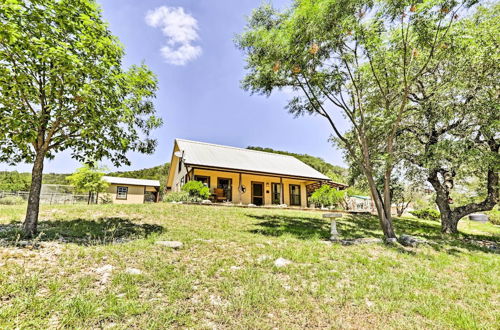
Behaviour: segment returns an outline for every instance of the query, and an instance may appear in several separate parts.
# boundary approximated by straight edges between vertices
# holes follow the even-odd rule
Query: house
[[[134,204],[148,202],[158,202],[159,196],[160,182],[157,180],[149,180],[119,177],[103,176],[103,180],[109,183],[109,186],[105,194],[110,197],[113,203],[118,204]]]
[[[291,156],[246,149],[180,139],[175,139],[167,183],[167,191],[180,191],[183,185],[190,180],[200,181],[210,188],[213,201],[225,201],[238,204],[271,205],[286,205],[294,207],[307,207],[310,194],[323,184],[329,184],[343,190],[347,185],[336,183],[326,176],[296,158]]]

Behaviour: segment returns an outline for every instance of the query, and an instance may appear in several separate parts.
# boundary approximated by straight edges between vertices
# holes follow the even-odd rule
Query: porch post
[[[284,190],[282,177],[280,177],[280,192],[281,190],[280,195],[281,203],[283,206],[284,202]]]
[[[242,204],[242,174],[240,171],[239,176],[238,188],[239,196],[239,203]]]

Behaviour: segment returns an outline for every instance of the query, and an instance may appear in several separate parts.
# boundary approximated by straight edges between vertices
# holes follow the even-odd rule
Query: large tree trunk
[[[362,169],[366,177],[373,201],[377,210],[380,225],[384,234],[385,239],[392,239],[396,238],[392,222],[392,219],[390,211],[390,198],[384,201],[376,185],[373,175],[373,171],[371,166],[368,148],[365,141],[360,141],[361,147],[362,147],[363,159]],[[386,208],[385,203],[389,203],[389,212],[386,212]],[[389,172],[389,178],[390,176],[390,170]]]
[[[450,206],[449,190],[447,186],[439,180],[438,170],[431,171],[429,175],[428,180],[432,185],[436,192],[436,203],[438,206],[441,216],[441,229],[443,233],[450,234],[454,234],[458,233],[458,223],[460,219],[472,213],[491,210],[498,202],[499,196],[498,183],[499,185],[499,174],[494,170],[492,169],[488,171],[487,184],[487,196],[481,203],[471,203],[452,209]]]
[[[370,171],[365,170],[365,175],[366,175],[371,194],[376,208],[380,224],[384,234],[384,237],[387,239],[397,238],[393,228],[392,219],[391,215],[386,213],[386,209],[384,205],[384,201],[381,196],[377,188],[374,180],[372,175]],[[390,203],[390,201],[385,201],[385,203]]]
[[[39,210],[40,197],[45,154],[40,152],[36,155],[32,170],[32,178],[25,221],[24,220],[23,229],[24,235],[29,238],[33,237],[37,234],[37,229]]]

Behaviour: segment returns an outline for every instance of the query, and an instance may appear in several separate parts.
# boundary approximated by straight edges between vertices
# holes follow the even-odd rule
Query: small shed
[[[352,195],[347,198],[347,209],[351,212],[371,212],[369,213],[375,212],[375,207],[373,202],[372,199],[368,196]]]
[[[111,197],[112,202],[116,204],[138,204],[148,202],[159,202],[160,181],[156,180],[137,179],[133,178],[119,177],[104,176],[102,179],[110,184],[105,194]]]

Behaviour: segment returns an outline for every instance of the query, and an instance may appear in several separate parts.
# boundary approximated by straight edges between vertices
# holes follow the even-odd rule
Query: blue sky
[[[102,7],[105,20],[109,22],[111,31],[118,37],[125,47],[126,54],[124,65],[138,64],[143,61],[158,75],[159,89],[155,103],[158,114],[164,119],[164,126],[152,133],[159,143],[154,155],[128,154],[133,165],[118,170],[139,169],[162,164],[170,160],[173,142],[176,137],[240,147],[259,146],[318,156],[334,164],[343,165],[341,152],[335,149],[328,140],[331,131],[326,121],[318,117],[302,117],[295,119],[284,109],[290,94],[278,92],[269,97],[251,95],[240,88],[240,81],[245,74],[243,53],[234,46],[234,37],[244,29],[246,17],[262,2],[258,0],[185,0],[181,1],[167,0],[98,0]],[[45,172],[68,173],[80,165],[71,158],[69,152],[57,154],[55,159],[46,161]],[[0,163],[0,170],[6,169],[22,171],[30,171],[31,166],[27,163],[10,168]],[[287,6],[291,1],[271,1],[277,8]],[[339,114],[333,114],[338,121],[344,122]],[[111,170],[115,170],[108,162],[103,162]]]

